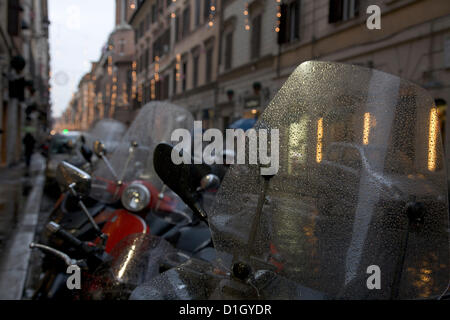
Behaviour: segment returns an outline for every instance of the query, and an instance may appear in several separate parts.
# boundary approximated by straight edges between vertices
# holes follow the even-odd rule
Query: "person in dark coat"
[[[34,150],[34,148],[36,141],[34,137],[29,133],[26,133],[25,137],[23,139],[23,143],[25,147],[25,155],[26,165],[27,171],[29,171],[31,160],[32,155]]]

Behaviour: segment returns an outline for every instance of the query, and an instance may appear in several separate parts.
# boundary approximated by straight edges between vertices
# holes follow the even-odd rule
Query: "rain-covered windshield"
[[[126,131],[126,125],[119,121],[112,119],[103,119],[98,121],[86,136],[86,143],[89,148],[92,148],[95,141],[99,140],[103,143],[106,149],[107,154],[112,153],[122,139]]]
[[[161,238],[141,233],[136,233],[122,239],[113,249],[110,254],[111,260],[100,266],[87,282],[89,289],[84,299],[93,299],[97,300],[104,299],[127,299],[133,289],[138,285],[153,278],[159,274],[159,267],[166,257],[176,251],[172,247],[168,242]]]
[[[376,70],[342,64],[319,62],[305,62],[297,68],[270,104],[258,122],[255,128],[279,129],[279,172],[271,178],[264,179],[256,165],[236,165],[231,167],[223,182],[213,206],[209,211],[209,221],[215,246],[220,257],[220,263],[230,269],[232,264],[241,261],[250,264],[254,270],[265,268],[263,263],[276,266],[280,275],[298,284],[320,292],[331,298],[363,299],[368,298],[418,298],[437,297],[447,289],[449,277],[448,268],[449,256],[447,192],[442,146],[436,108],[431,97],[422,88],[396,77]],[[263,204],[260,219],[255,219],[259,200]],[[250,244],[253,225],[256,231],[254,241]]]
[[[118,181],[125,183],[135,180],[144,180],[152,183],[153,186],[161,190],[162,183],[154,170],[153,163],[153,152],[156,146],[162,142],[170,142],[173,131],[181,128],[192,130],[194,121],[191,113],[187,110],[181,107],[165,102],[150,102],[142,108],[114,152],[109,158],[112,171],[108,168],[108,164],[102,161],[93,174],[94,179],[92,186],[91,196],[95,199],[106,202],[112,202],[118,200]]]

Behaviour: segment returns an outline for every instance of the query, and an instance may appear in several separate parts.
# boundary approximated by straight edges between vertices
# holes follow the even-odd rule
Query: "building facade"
[[[446,106],[450,98],[450,7],[447,0],[202,0],[150,0],[130,1],[117,1],[116,21],[118,25],[126,25],[118,37],[110,37],[108,48],[123,48],[130,45],[123,57],[128,76],[118,76],[116,90],[113,84],[100,86],[102,90],[96,89],[96,97],[110,100],[119,96],[128,98],[129,107],[115,109],[123,111],[121,118],[131,120],[139,107],[151,100],[170,100],[189,109],[197,119],[204,121],[204,126],[225,129],[236,119],[258,117],[295,68],[304,61],[313,60],[337,61],[356,64],[385,71],[403,77],[428,89],[438,103],[446,146],[450,140],[445,119]],[[367,9],[372,4],[381,8],[381,29],[370,30],[366,23],[369,16]],[[105,53],[98,64],[97,81],[107,75],[108,59],[120,62],[120,58],[109,58],[109,54]],[[127,95],[119,93],[122,88],[126,88]],[[132,37],[129,25],[135,31]]]
[[[22,138],[26,132],[32,133],[38,142],[44,139],[51,124],[50,111],[50,88],[49,84],[50,72],[49,61],[48,27],[50,23],[48,19],[48,9],[46,0],[1,0],[0,5],[0,69],[1,73],[0,88],[2,95],[0,101],[0,114],[1,132],[0,147],[1,153],[0,162],[1,166],[9,166],[20,160],[22,152]]]
[[[220,8],[220,2],[212,0],[164,1],[155,0],[139,1],[137,9],[131,18],[130,23],[135,30],[136,48],[138,103],[142,105],[152,100],[169,100],[186,107],[193,113],[196,118],[205,120],[207,126],[212,126],[217,95],[217,80],[219,56]]]

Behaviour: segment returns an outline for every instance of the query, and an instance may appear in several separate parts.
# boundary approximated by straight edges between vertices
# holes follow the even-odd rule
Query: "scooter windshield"
[[[81,297],[84,299],[105,300],[127,299],[136,286],[153,278],[159,274],[159,268],[166,256],[176,251],[172,247],[168,242],[161,238],[141,233],[133,234],[121,240],[113,249],[110,254],[111,260],[101,265],[87,282],[88,289],[87,296]]]
[[[447,187],[438,115],[433,100],[424,89],[390,74],[357,66],[313,61],[301,64],[288,79],[256,124],[256,130],[267,129],[270,134],[279,129],[279,150],[271,150],[272,154],[279,151],[279,171],[273,176],[262,177],[259,165],[233,165],[228,172],[209,214],[209,218],[214,244],[223,265],[230,270],[238,261],[250,265],[253,271],[273,268],[283,278],[322,293],[329,298],[358,299],[386,299],[435,298],[443,294],[449,283],[449,251]],[[247,154],[256,153],[247,142]]]
[[[137,180],[149,182],[160,191],[162,187],[162,183],[153,168],[153,152],[156,146],[162,142],[170,142],[173,131],[177,129],[183,129],[192,130],[193,126],[193,116],[189,111],[181,107],[165,102],[151,102],[143,106],[113,154],[109,158],[108,162],[102,161],[93,174],[93,181],[91,191],[91,197],[102,202],[111,203],[117,201],[120,196],[120,191],[125,184]]]
[[[112,119],[102,119],[97,122],[87,135],[86,140],[86,144],[91,148],[96,140],[101,141],[105,146],[107,153],[112,153],[115,149],[121,140],[125,133],[127,128],[122,122]]]

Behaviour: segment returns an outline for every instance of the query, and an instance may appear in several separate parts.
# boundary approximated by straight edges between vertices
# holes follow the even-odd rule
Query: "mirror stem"
[[[109,161],[105,155],[103,154],[101,154],[101,158],[104,162],[108,169],[111,173],[116,181],[119,181],[119,179],[115,171],[111,165]]]
[[[72,195],[78,198],[78,204],[81,209],[88,219],[91,224],[94,228],[99,236],[104,240],[104,235],[101,231],[99,227],[91,215],[81,199],[78,195],[75,189],[74,190],[75,185],[74,183],[70,185],[69,184],[69,189]]]
[[[120,179],[117,179],[117,181],[122,181],[124,178],[130,162],[135,150],[135,147],[132,145],[129,150],[129,154],[122,172]]]
[[[158,195],[158,199],[157,203],[155,207],[155,211],[158,211],[162,200],[164,199],[164,194],[167,188],[166,184],[164,184],[162,188],[160,193]]]
[[[60,251],[48,246],[32,242],[30,245],[29,245],[31,249],[38,248],[42,250],[51,253],[59,258],[64,261],[67,266],[76,265],[77,265],[77,261],[72,259],[66,254]]]

